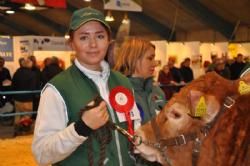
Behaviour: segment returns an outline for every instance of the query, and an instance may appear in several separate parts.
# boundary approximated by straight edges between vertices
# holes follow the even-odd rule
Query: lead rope
[[[166,163],[170,166],[172,166],[172,163],[168,156],[167,156],[165,152],[166,152],[167,146],[163,147],[162,148],[160,143],[155,145],[156,147],[159,151],[165,162]],[[157,142],[159,142],[160,137],[161,139],[161,134],[159,130],[158,126],[156,122],[156,117],[154,117],[151,121],[151,125],[153,129],[153,130],[155,133]]]
[[[100,157],[98,161],[98,165],[101,166],[103,166],[106,155],[106,145],[109,144],[112,139],[112,134],[108,124],[105,125],[97,130],[93,131],[93,132],[89,137],[87,141],[87,145],[88,149],[87,148],[88,154],[89,166],[94,166],[93,148],[93,138],[95,138],[99,144],[100,146]],[[94,103],[90,105],[85,106],[85,108],[81,109],[80,114],[82,115],[84,111],[87,111],[97,106],[101,103],[102,99],[98,94],[94,99]]]
[[[100,156],[98,162],[98,166],[102,166],[104,165],[104,161],[106,156],[106,146],[111,142],[112,138],[112,134],[108,126],[106,125],[96,131],[89,137],[88,142],[88,154],[89,166],[94,166],[93,148],[93,138],[96,138],[97,141],[100,145]]]
[[[104,165],[104,161],[106,156],[106,148],[107,144],[109,144],[111,142],[112,138],[112,134],[108,126],[106,125],[102,128],[104,129],[101,129],[99,133],[97,131],[96,136],[96,137],[98,141],[100,144],[100,157],[98,163],[99,166],[103,166]]]
[[[87,144],[88,150],[87,148],[88,156],[89,166],[94,166],[93,154],[92,147],[92,136],[89,136],[88,141],[87,139]]]

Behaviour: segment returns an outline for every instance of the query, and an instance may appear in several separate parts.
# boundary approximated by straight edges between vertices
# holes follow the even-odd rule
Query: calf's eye
[[[181,113],[174,109],[172,111],[171,109],[171,113],[170,111],[168,116],[171,118],[176,119],[182,118],[180,117],[182,116]]]
[[[181,116],[181,114],[175,111],[173,111],[173,114],[175,119],[179,119]]]

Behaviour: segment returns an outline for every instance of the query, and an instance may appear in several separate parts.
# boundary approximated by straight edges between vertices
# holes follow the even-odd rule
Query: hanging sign
[[[14,60],[13,51],[13,42],[12,38],[8,37],[0,37],[0,56],[4,58],[6,62],[7,61],[12,61]]]
[[[17,54],[23,57],[24,57],[35,54],[34,53],[34,51],[70,51],[70,48],[65,38],[64,37],[60,37],[42,36],[19,36],[14,38],[16,51],[17,51]]]
[[[111,10],[127,11],[131,11],[140,12],[142,11],[142,0],[104,0],[104,9]]]
[[[58,37],[42,36],[32,36],[32,50],[35,51],[41,50],[46,51],[44,50],[57,51],[63,51],[70,50],[69,46],[68,46],[67,42],[64,37]]]

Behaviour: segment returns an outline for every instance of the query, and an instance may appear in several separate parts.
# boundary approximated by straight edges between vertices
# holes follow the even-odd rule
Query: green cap
[[[94,9],[90,7],[86,7],[75,11],[72,16],[71,18],[69,30],[73,30],[74,31],[76,30],[82,25],[89,21],[97,21],[101,22],[110,32],[110,27],[108,23],[105,21],[105,17],[101,11]]]

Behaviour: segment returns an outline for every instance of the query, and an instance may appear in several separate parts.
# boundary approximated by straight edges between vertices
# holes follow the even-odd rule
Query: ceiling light
[[[71,37],[67,34],[65,34],[64,38],[67,39],[69,39]]]
[[[86,2],[91,2],[91,0],[83,0]]]
[[[129,24],[130,22],[129,18],[128,17],[127,13],[126,12],[122,21],[122,24]]]
[[[10,39],[12,37],[10,36],[1,36],[0,34],[1,39],[2,38]]]
[[[36,7],[33,5],[29,3],[25,3],[24,9],[29,10],[36,10]]]
[[[112,16],[111,11],[108,11],[106,17],[105,16],[105,21],[110,22],[114,21],[114,17]]]
[[[6,10],[5,12],[8,14],[14,14],[16,12],[12,10]]]

